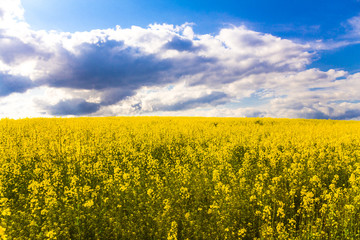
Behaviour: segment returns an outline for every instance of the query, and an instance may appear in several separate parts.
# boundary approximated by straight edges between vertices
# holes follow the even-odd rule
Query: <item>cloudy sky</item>
[[[139,116],[143,115],[180,116],[284,117],[289,118],[347,119],[360,119],[360,0],[272,0],[237,1],[233,0],[151,0],[21,0],[0,0],[0,118],[48,117],[55,116]]]

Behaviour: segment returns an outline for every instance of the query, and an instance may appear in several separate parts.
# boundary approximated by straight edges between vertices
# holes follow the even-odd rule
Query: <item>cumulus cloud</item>
[[[56,104],[55,105],[47,106],[47,108],[50,112],[51,115],[59,116],[70,115],[87,115],[95,112],[99,110],[100,106],[99,104],[95,103],[87,102],[86,100],[82,99],[75,98],[75,99],[62,100]]]
[[[120,28],[78,33],[33,33],[40,46],[49,45],[49,38],[53,45],[46,48],[53,50],[47,52],[43,49],[28,45],[29,51],[21,51],[21,53],[12,52],[11,59],[20,59],[24,54],[33,58],[37,56],[37,64],[33,71],[37,73],[33,78],[36,83],[54,88],[67,88],[70,92],[74,89],[97,90],[101,105],[105,106],[115,104],[135,94],[143,87],[164,86],[182,81],[186,81],[189,86],[207,85],[208,89],[217,88],[222,85],[240,81],[250,75],[273,72],[283,72],[303,69],[310,60],[312,55],[306,51],[308,46],[298,44],[269,35],[259,33],[249,30],[242,26],[222,30],[217,36],[203,35],[197,35],[195,39],[191,28],[187,25],[180,26],[164,25],[152,25],[145,29],[136,27],[129,29]],[[186,104],[187,99],[182,99],[179,105],[196,106],[195,102]],[[199,104],[204,101],[203,96],[198,99]],[[252,52],[255,46],[257,50]]]
[[[200,49],[200,47],[195,47],[192,40],[184,38],[180,38],[179,36],[175,36],[175,37],[164,45],[164,48],[167,49],[171,49],[176,50],[181,52],[184,51],[196,51]]]
[[[0,59],[4,63],[9,65],[18,64],[35,55],[37,55],[36,53],[36,49],[32,46],[23,42],[19,39],[18,38],[2,36],[0,34]]]
[[[306,69],[316,56],[316,50],[325,50],[328,45],[321,42],[305,44],[250,30],[244,26],[233,26],[221,29],[218,34],[196,34],[189,23],[180,26],[152,24],[145,28],[135,26],[124,29],[118,26],[111,29],[102,29],[85,32],[68,33],[52,31],[33,31],[23,18],[24,11],[19,0],[3,0],[6,4],[0,6],[0,100],[5,104],[12,93],[24,94],[33,102],[35,111],[47,115],[130,115],[134,114],[177,115],[289,117],[346,119],[359,118],[358,92],[360,79],[359,74],[349,74],[344,71],[332,70]],[[359,30],[359,21],[357,16],[349,21],[355,32]],[[32,89],[29,94],[25,94],[28,89]]]
[[[32,81],[27,78],[21,76],[17,76],[11,75],[4,73],[0,73],[0,97],[4,97],[9,95],[13,93],[22,93],[31,88],[35,87],[34,83]]]
[[[7,34],[10,36],[23,36],[23,31],[26,31],[29,27],[29,25],[25,22],[24,17],[24,10],[21,4],[20,0],[3,0],[1,1],[0,10],[0,34],[2,35]]]
[[[2,0],[2,4],[0,6],[0,16],[1,20],[11,21],[15,21],[24,20],[24,10],[21,4],[20,0]],[[0,26],[4,26],[5,25],[0,25]]]
[[[122,42],[107,40],[109,41],[92,44],[84,43],[78,46],[79,54],[74,54],[70,52],[66,52],[60,57],[61,64],[57,64],[57,58],[54,62],[50,62],[51,73],[43,75],[41,82],[52,87],[63,87],[81,89],[94,89],[98,90],[116,87],[122,87],[128,89],[136,89],[140,86],[151,84],[160,84],[164,79],[163,75],[171,68],[171,62],[157,58],[151,54],[143,54],[136,49],[124,46]]]

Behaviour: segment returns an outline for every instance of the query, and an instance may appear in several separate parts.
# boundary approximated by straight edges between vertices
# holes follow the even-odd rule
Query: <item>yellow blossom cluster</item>
[[[352,121],[272,119],[139,117],[108,117],[101,118],[0,119],[0,239],[360,239],[360,122]]]

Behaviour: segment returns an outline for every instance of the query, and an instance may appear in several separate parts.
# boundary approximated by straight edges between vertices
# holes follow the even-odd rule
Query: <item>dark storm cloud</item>
[[[15,76],[3,73],[0,73],[0,97],[4,97],[9,95],[12,93],[22,93],[29,89],[33,87],[35,87],[35,85],[30,79],[23,77],[19,76]]]
[[[159,111],[174,111],[185,110],[194,108],[202,106],[210,105],[214,106],[226,103],[227,101],[226,97],[228,96],[225,93],[221,92],[211,92],[213,93],[197,98],[185,99],[180,99],[177,103],[170,105],[166,105],[156,106],[154,110]]]
[[[48,106],[47,108],[50,114],[53,115],[59,116],[72,115],[86,115],[97,112],[100,108],[100,104],[88,102],[82,99],[70,99],[68,100],[63,100],[54,105]]]
[[[171,41],[167,42],[164,46],[165,49],[171,49],[176,50],[181,52],[183,51],[187,51],[191,52],[196,51],[200,49],[199,47],[194,46],[192,41],[188,39],[183,39],[177,36],[175,36]]]
[[[125,47],[122,42],[112,41],[108,41],[96,44],[83,44],[79,47],[80,53],[78,56],[67,52],[63,56],[62,62],[66,63],[61,68],[57,69],[43,80],[44,83],[52,87],[62,87],[78,89],[91,89],[100,90],[109,88],[120,87],[129,90],[133,90],[145,85],[151,85],[160,84],[165,81],[164,75],[172,66],[172,62],[165,60],[160,60],[154,55],[145,55],[135,48]]]

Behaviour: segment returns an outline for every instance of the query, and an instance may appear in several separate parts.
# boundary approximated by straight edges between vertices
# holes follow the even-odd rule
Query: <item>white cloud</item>
[[[352,32],[351,33],[356,36],[360,36],[360,15],[358,16],[356,16],[349,19],[348,22],[352,28]]]
[[[0,7],[0,30],[2,34],[6,34],[10,36],[19,36],[24,37],[24,32],[26,32],[29,27],[29,25],[25,22],[24,17],[24,10],[21,4],[20,0],[2,0]]]
[[[15,21],[13,22],[19,21],[23,21],[24,19],[24,10],[21,4],[20,0],[2,0],[0,7],[0,17],[2,21],[1,25],[0,26],[2,26],[2,28],[8,27],[7,25],[6,27],[3,21],[8,21],[6,22]]]
[[[337,39],[320,39],[313,41],[309,42],[309,44],[313,50],[319,51],[324,50],[330,50],[344,47],[357,44],[360,44],[359,35],[360,37],[360,15],[352,17],[345,22],[341,24],[341,28],[344,28],[341,30],[345,30],[345,33],[337,37]]]

